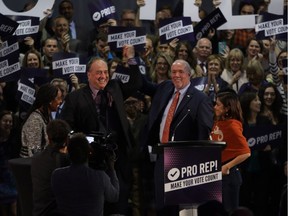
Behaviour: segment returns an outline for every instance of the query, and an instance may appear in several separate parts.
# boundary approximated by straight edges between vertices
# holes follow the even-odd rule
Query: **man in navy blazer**
[[[102,132],[106,135],[113,133],[115,141],[118,146],[117,153],[118,158],[115,167],[120,184],[120,196],[117,205],[107,209],[114,212],[109,212],[109,213],[126,215],[128,206],[128,197],[130,192],[131,164],[129,160],[129,154],[132,144],[132,135],[129,129],[129,123],[126,117],[126,113],[124,109],[124,100],[127,98],[142,85],[142,81],[141,74],[134,58],[135,52],[133,46],[125,46],[123,52],[123,58],[129,59],[128,62],[128,68],[130,77],[128,83],[123,83],[118,80],[110,80],[107,63],[103,59],[95,58],[88,63],[87,67],[88,85],[70,93],[65,98],[65,103],[61,113],[60,118],[66,120],[75,132],[82,132],[86,134],[96,133]],[[100,90],[104,91],[107,97],[107,104],[106,114],[99,112],[99,107],[97,107],[97,97]]]
[[[176,91],[180,91],[179,101],[170,126],[168,141],[179,141],[202,140],[208,140],[211,129],[213,125],[213,106],[211,101],[208,96],[196,89],[190,84],[191,70],[190,66],[185,60],[176,60],[171,67],[171,80],[165,81],[158,85],[154,85],[144,80],[142,89],[145,94],[152,96],[152,102],[148,118],[147,129],[145,135],[147,139],[145,144],[154,146],[161,142],[165,123],[169,108],[171,104]],[[178,208],[163,208],[163,190],[164,192],[163,168],[159,162],[164,155],[160,155],[155,165],[155,173],[156,203],[159,211],[157,215],[178,215]]]
[[[150,145],[155,145],[161,142],[162,135],[161,130],[163,130],[169,107],[171,103],[173,94],[178,90],[180,91],[180,98],[170,126],[169,141],[178,141],[201,140],[208,140],[211,129],[213,125],[213,105],[207,96],[192,86],[190,82],[191,72],[189,64],[183,60],[176,60],[171,67],[171,80],[168,80],[158,85],[154,85],[144,81],[143,92],[151,96],[152,96],[152,102],[149,114],[147,127],[148,131],[147,142]]]

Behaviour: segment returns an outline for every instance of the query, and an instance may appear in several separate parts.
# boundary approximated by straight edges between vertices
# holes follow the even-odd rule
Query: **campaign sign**
[[[222,184],[221,161],[221,147],[211,144],[209,147],[204,145],[190,146],[180,146],[164,147],[164,195],[165,205],[192,204],[202,203],[211,200],[215,200],[222,201]]]
[[[114,5],[112,5],[111,1],[107,0],[97,0],[99,1],[90,2],[88,5],[90,12],[91,18],[93,22],[94,26],[96,26],[96,27],[110,19],[115,19],[116,11],[116,9]]]
[[[198,40],[203,37],[206,37],[208,34],[210,29],[215,29],[215,30],[222,25],[227,22],[227,21],[223,14],[219,8],[217,8],[214,10],[209,14],[194,27],[195,36],[197,40]]]
[[[287,14],[283,15],[277,15],[265,12],[257,17],[256,20],[255,30],[256,34],[256,38],[257,40],[261,40],[266,38],[270,39],[269,38],[275,35],[277,40],[283,40],[287,41],[287,34],[288,30],[287,19]]]
[[[49,70],[48,69],[36,68],[22,68],[21,71],[21,80],[23,75],[24,76],[30,80],[30,81],[36,85],[40,86],[50,81],[48,80],[50,79],[48,75],[49,74]]]
[[[184,40],[193,42],[194,40],[193,27],[192,22],[190,17],[179,17],[175,18],[171,18],[162,20],[160,20],[159,26],[159,32],[160,40],[161,44],[169,43],[171,41],[176,38],[180,40]]]
[[[59,53],[55,53],[52,58],[52,65],[53,73],[55,77],[69,77],[69,75],[74,74],[82,74],[86,73],[86,65],[81,64],[80,59],[77,55],[78,54],[73,53],[61,52],[57,52]]]
[[[19,78],[21,66],[19,60],[19,45],[15,36],[10,36],[12,37],[7,38],[7,40],[2,42],[0,46],[0,81],[2,82],[6,82],[16,80],[20,79]]]
[[[138,51],[144,51],[144,49],[146,42],[146,35],[145,28],[141,27],[129,27],[111,26],[110,28],[109,26],[108,43],[112,51],[121,51],[125,44],[126,45],[133,45],[135,50]]]
[[[276,146],[280,144],[283,142],[284,136],[284,130],[286,130],[284,125],[258,125],[251,128],[252,127],[244,128],[243,133],[244,137],[245,136],[249,146],[252,149],[264,149],[268,144],[272,146]]]
[[[122,66],[118,64],[115,71],[112,76],[111,79],[115,79],[119,80],[123,83],[128,83],[130,78],[129,72],[127,68]]]
[[[12,16],[8,15],[8,17],[17,22],[19,25],[14,34],[18,36],[18,38],[22,38],[22,39],[29,36],[33,37],[34,36],[39,32],[39,26],[40,20],[39,22],[39,17],[20,16]]]
[[[13,35],[13,34],[19,25],[18,23],[4,15],[0,13],[0,37],[5,37],[9,35]]]
[[[25,111],[29,110],[35,99],[35,89],[34,84],[30,81],[24,75],[20,80],[18,84],[18,90],[17,88],[16,98],[19,102],[19,105],[24,108]]]

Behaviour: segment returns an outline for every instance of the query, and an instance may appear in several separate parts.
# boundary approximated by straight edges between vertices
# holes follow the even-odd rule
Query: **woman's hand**
[[[226,165],[223,165],[221,169],[222,173],[222,175],[229,175],[230,174],[230,170],[229,166],[225,164]]]

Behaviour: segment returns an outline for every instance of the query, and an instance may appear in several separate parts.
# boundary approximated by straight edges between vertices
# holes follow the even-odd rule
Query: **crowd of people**
[[[288,58],[287,41],[276,40],[275,36],[262,40],[258,40],[254,29],[220,30],[211,29],[208,35],[194,42],[176,39],[164,44],[160,42],[158,30],[160,20],[173,17],[180,12],[167,5],[157,9],[155,21],[145,26],[147,34],[144,50],[138,53],[132,45],[125,45],[121,52],[111,50],[108,43],[109,26],[141,27],[143,23],[139,19],[139,9],[146,1],[137,1],[138,6],[137,10],[123,10],[119,20],[110,19],[98,24],[90,33],[88,42],[84,37],[82,29],[73,19],[73,15],[78,12],[71,0],[63,0],[59,3],[57,16],[48,16],[43,19],[37,37],[28,37],[19,43],[20,51],[19,60],[22,68],[47,69],[46,83],[39,85],[35,84],[35,100],[29,110],[21,106],[15,97],[18,86],[18,80],[0,83],[0,204],[1,216],[17,215],[17,191],[13,177],[8,165],[9,159],[20,157],[25,158],[32,158],[31,173],[33,188],[33,216],[48,215],[129,215],[133,216],[148,215],[173,216],[179,214],[179,206],[165,206],[163,202],[163,169],[160,165],[162,154],[155,161],[149,147],[171,141],[210,140],[226,142],[226,147],[222,152],[222,186],[223,192],[220,215],[238,215],[243,209],[253,216],[281,216],[287,214],[287,65],[284,65]],[[86,76],[73,73],[69,76],[58,77],[53,74],[53,55],[61,52],[74,54],[86,60]],[[276,144],[271,142],[254,148],[248,145],[247,137],[253,129],[267,131],[276,126],[281,129],[282,137]],[[259,13],[266,1],[255,4],[251,1],[241,1],[239,8],[239,15]],[[123,68],[129,76],[128,82],[123,82],[114,76],[119,68]],[[85,136],[89,135],[94,136],[94,141],[104,145],[92,148]],[[203,20],[206,11],[201,5],[201,1],[196,1],[199,8],[199,15]],[[205,205],[201,205],[198,215],[212,215],[211,211],[205,214]],[[225,42],[225,50],[218,50],[218,42]],[[24,12],[36,4],[30,1],[25,7]],[[101,157],[92,160],[91,155]],[[287,13],[286,3],[283,12]],[[215,0],[215,7],[220,3]]]

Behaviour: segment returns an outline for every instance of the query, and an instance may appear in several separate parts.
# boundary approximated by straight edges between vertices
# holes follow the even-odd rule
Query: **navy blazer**
[[[212,128],[213,124],[213,106],[211,101],[208,96],[198,90],[191,85],[190,85],[186,92],[175,113],[170,127],[170,131],[169,140],[174,136],[174,141],[204,140],[208,140],[210,132]],[[154,145],[160,142],[159,136],[160,126],[161,120],[165,109],[168,103],[174,92],[175,88],[171,80],[168,80],[158,85],[148,84],[150,83],[144,81],[143,92],[153,97],[150,112],[148,118],[147,131],[148,135],[147,145]]]

